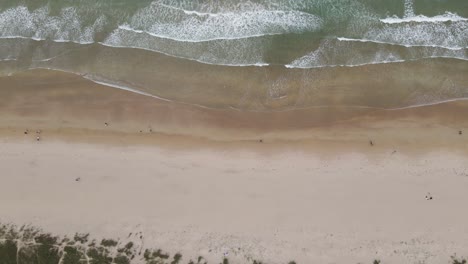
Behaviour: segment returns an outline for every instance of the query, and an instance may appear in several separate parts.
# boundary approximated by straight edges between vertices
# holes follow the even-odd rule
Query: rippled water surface
[[[249,110],[280,110],[302,107],[322,106],[314,98],[327,98],[323,104],[396,108],[468,97],[468,85],[464,76],[468,74],[468,0],[358,0],[354,1],[340,0],[228,0],[224,1],[142,0],[138,1],[110,0],[61,0],[3,0],[0,4],[0,74],[5,75],[31,68],[47,68],[74,72],[96,81],[140,91],[153,95],[210,107],[231,107]],[[387,94],[395,98],[389,103]]]

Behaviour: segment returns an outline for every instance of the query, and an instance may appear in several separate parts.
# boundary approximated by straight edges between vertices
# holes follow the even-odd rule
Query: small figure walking
[[[431,194],[432,193],[427,193],[427,195],[425,197],[426,200],[432,200],[433,198]]]

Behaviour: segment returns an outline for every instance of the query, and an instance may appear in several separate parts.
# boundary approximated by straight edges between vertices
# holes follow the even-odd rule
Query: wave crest
[[[467,49],[454,50],[437,47],[422,46],[408,47],[398,45],[373,42],[366,40],[338,38],[325,40],[321,43],[319,48],[312,52],[302,57],[295,60],[285,67],[292,68],[312,68],[332,66],[359,66],[369,64],[375,64],[401,62],[429,58],[451,58],[468,60]],[[352,50],[352,53],[347,51]]]
[[[8,9],[0,14],[0,37],[4,38],[11,37],[23,37],[35,39],[51,39],[55,41],[71,41],[81,43],[90,43],[94,42],[94,34],[103,28],[107,19],[103,16],[98,17],[92,24],[86,25],[82,24],[82,19],[74,7],[68,7],[61,9],[60,13],[55,16],[51,15],[48,7],[42,7],[33,11],[29,11],[27,7],[23,6],[19,6],[14,8]]]
[[[138,32],[144,32],[162,38],[172,39],[179,41],[196,42],[220,39],[234,39],[270,35],[315,31],[319,29],[321,25],[321,19],[311,14],[298,11],[264,10],[258,10],[242,12],[229,12],[212,14],[185,10],[164,5],[154,1],[150,6],[143,8],[134,14],[127,24],[121,25],[121,28]]]
[[[399,18],[395,16],[382,19],[380,21],[387,24],[391,24],[410,23],[414,22],[417,23],[432,23],[449,22],[468,21],[468,18],[465,18],[449,12],[447,12],[443,15],[440,15],[432,17],[428,17],[423,15],[411,16],[412,17]]]

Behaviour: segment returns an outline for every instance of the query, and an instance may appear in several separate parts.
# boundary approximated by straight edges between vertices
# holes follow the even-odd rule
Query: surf
[[[384,19],[380,19],[381,22],[388,24],[413,23],[411,22],[420,23],[432,23],[449,22],[468,21],[468,18],[465,18],[449,12],[447,12],[443,15],[438,15],[433,17],[429,17],[422,15],[413,16],[411,17],[399,18],[395,16],[386,18]]]

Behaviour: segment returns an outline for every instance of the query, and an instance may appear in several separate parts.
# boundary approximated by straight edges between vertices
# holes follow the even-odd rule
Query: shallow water
[[[77,73],[96,81],[139,91],[163,98],[209,107],[260,111],[283,110],[331,105],[362,107],[397,108],[463,98],[468,96],[468,27],[468,2],[464,0],[423,0],[375,1],[315,0],[289,1],[285,0],[223,1],[142,0],[138,1],[108,0],[99,1],[5,0],[0,3],[0,74],[5,75],[32,68],[49,68]]]

